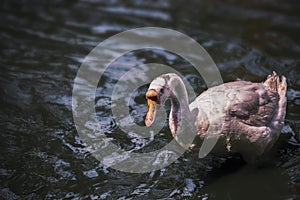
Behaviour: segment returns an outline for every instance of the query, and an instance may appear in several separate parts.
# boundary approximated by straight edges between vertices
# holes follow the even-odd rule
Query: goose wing
[[[267,126],[272,120],[276,114],[278,109],[278,101],[279,97],[277,91],[268,88],[262,83],[253,83],[242,81],[235,82],[229,83],[227,85],[230,89],[225,91],[227,99],[229,103],[227,112],[230,116],[235,118],[240,121],[248,125],[255,126]]]

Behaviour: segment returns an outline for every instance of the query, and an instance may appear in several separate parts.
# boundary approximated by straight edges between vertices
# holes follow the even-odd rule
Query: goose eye
[[[151,96],[147,98],[154,101],[156,101],[158,100],[158,97],[156,96]]]

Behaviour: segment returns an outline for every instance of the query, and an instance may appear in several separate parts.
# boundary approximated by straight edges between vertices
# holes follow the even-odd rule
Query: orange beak
[[[146,95],[148,106],[148,111],[146,115],[145,122],[145,123],[147,127],[151,126],[155,119],[156,115],[157,105],[158,95],[156,91],[152,89],[146,93]]]
[[[151,126],[155,119],[156,115],[156,102],[152,100],[148,99],[147,102],[148,100],[148,111],[146,115],[145,122],[145,123],[147,127]]]

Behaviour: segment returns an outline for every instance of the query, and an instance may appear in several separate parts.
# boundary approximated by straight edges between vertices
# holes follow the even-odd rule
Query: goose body
[[[180,77],[174,73],[164,74],[158,77],[152,81],[146,94],[148,102],[148,110],[145,121],[146,126],[150,126],[154,121],[157,109],[164,104],[167,99],[171,99],[171,109],[169,119],[169,126],[172,134],[175,138],[182,125],[182,119],[188,119],[193,125],[196,135],[202,140],[207,137],[209,128],[215,126],[219,128],[213,132],[208,134],[214,134],[218,136],[218,141],[213,150],[215,152],[222,154],[228,152],[239,152],[247,162],[253,162],[266,151],[270,149],[278,138],[284,124],[284,120],[286,112],[286,79],[284,76],[280,79],[274,71],[273,75],[269,75],[264,83],[254,83],[246,81],[238,81],[230,82],[210,88],[197,97],[194,101],[188,104],[188,98],[186,89],[184,84]]]

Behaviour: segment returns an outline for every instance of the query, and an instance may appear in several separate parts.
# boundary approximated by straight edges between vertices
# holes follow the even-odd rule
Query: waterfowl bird
[[[240,153],[246,162],[254,162],[266,151],[270,149],[278,138],[284,124],[284,120],[286,112],[286,90],[287,88],[286,79],[283,75],[280,79],[274,71],[273,75],[269,75],[265,81],[261,83],[254,83],[240,80],[226,83],[216,86],[210,88],[198,96],[194,101],[189,104],[187,92],[184,83],[180,77],[174,73],[164,74],[154,79],[151,83],[146,94],[146,98],[148,103],[148,111],[146,115],[145,122],[146,126],[150,126],[155,121],[156,113],[160,106],[164,104],[168,98],[171,102],[171,108],[169,118],[169,127],[174,138],[182,126],[182,120],[185,119],[192,123],[192,129],[194,129],[197,136],[202,140],[207,136],[207,131],[210,126],[218,125],[219,129],[214,133],[219,136],[218,141],[213,150],[218,153],[235,152]],[[224,117],[220,125],[218,119],[218,113]]]

